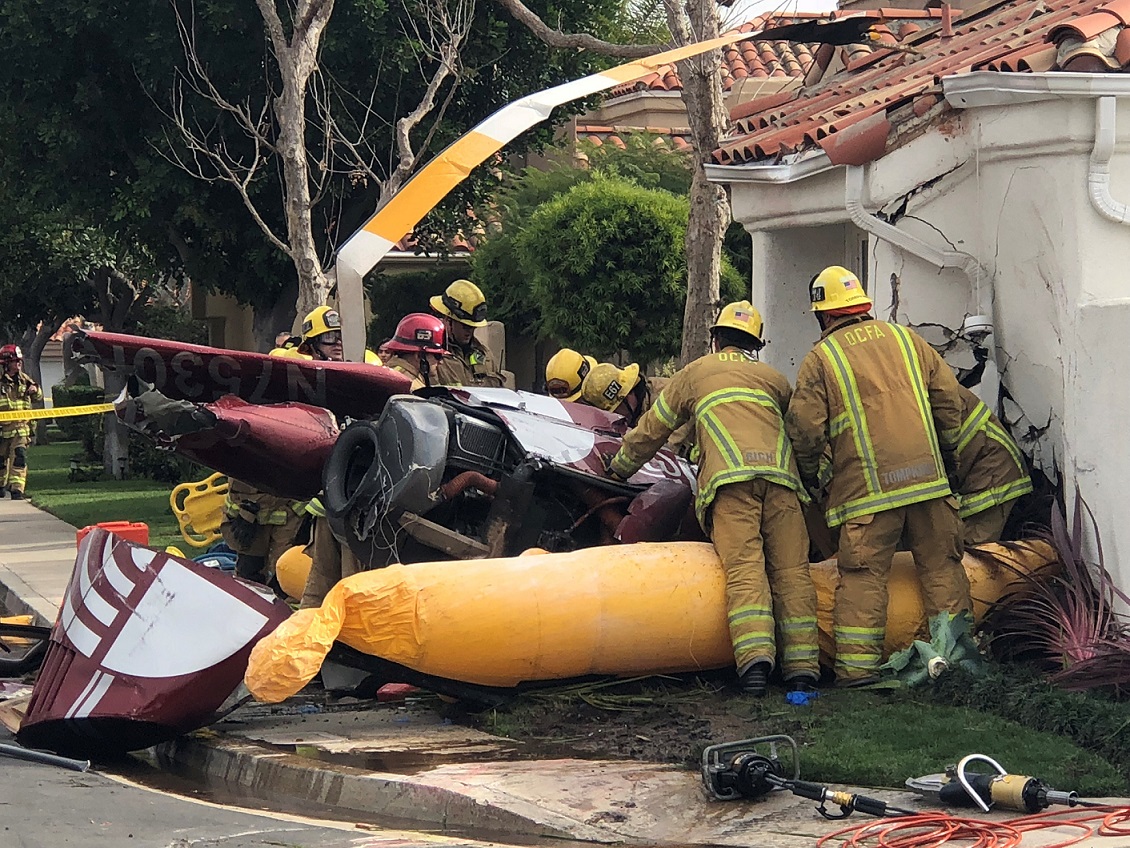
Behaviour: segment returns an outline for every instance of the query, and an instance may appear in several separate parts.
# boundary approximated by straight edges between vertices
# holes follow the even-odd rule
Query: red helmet
[[[396,352],[422,352],[443,355],[450,355],[445,346],[445,328],[442,320],[435,316],[423,313],[413,313],[402,318],[396,328],[394,337],[383,345],[383,349]]]
[[[22,352],[18,346],[14,344],[7,344],[0,347],[0,362],[22,361]]]

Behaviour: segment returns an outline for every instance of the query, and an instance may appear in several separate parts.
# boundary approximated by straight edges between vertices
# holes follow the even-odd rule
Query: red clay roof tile
[[[850,46],[843,51],[845,69],[821,80],[816,73],[821,63],[813,63],[804,89],[787,92],[789,99],[767,98],[739,106],[734,110],[735,130],[714,153],[715,160],[728,165],[774,159],[811,149],[845,127],[882,111],[892,123],[895,137],[901,121],[928,113],[936,104],[919,98],[935,90],[939,79],[973,69],[1047,70],[1056,67],[1054,35],[1059,32],[1078,40],[1080,33],[1090,33],[1072,53],[1080,63],[1102,57],[1125,68],[1130,58],[1130,29],[1120,31],[1116,43],[1111,27],[1123,27],[1122,15],[1130,15],[1130,0],[1016,0],[1004,0],[973,9],[964,20],[956,13],[951,37],[942,37],[939,10],[933,9],[917,14],[884,9],[879,11],[887,21],[897,13],[921,23],[922,31],[905,32],[900,45],[908,50],[877,50]],[[815,48],[818,56],[832,56],[826,45]],[[866,148],[877,157],[884,151],[874,143]],[[1101,33],[1100,45],[1085,43]],[[913,108],[891,113],[912,102]]]
[[[576,125],[576,136],[578,140],[588,141],[598,147],[608,144],[624,149],[626,145],[623,136],[639,133],[645,133],[653,137],[653,145],[669,147],[679,150],[684,150],[692,147],[689,130],[685,129],[668,129],[649,127],[638,128],[622,127],[617,128],[598,125]]]

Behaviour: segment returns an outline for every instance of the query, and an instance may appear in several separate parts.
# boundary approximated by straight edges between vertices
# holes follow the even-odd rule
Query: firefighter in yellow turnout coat
[[[752,695],[764,695],[767,677],[778,655],[775,629],[780,631],[782,671],[787,682],[806,687],[815,683],[819,673],[815,596],[808,565],[808,539],[799,499],[805,496],[781,418],[791,395],[786,377],[757,359],[762,330],[761,317],[748,301],[726,305],[712,330],[712,353],[689,364],[672,378],[636,427],[625,436],[621,448],[610,462],[610,474],[627,480],[664,444],[671,432],[692,420],[700,455],[696,509],[700,521],[709,534],[726,571],[726,596],[730,629],[742,691]]]
[[[959,387],[962,400],[962,423],[957,442],[960,513],[963,523],[964,545],[971,546],[999,540],[1016,499],[1034,490],[1021,451],[999,420],[973,392],[963,387]]]
[[[921,337],[906,328],[873,319],[869,314],[872,304],[854,273],[834,265],[812,279],[811,301],[824,334],[803,360],[786,418],[786,429],[796,451],[797,465],[807,488],[814,492],[827,483],[826,516],[829,527],[841,527],[838,557],[840,580],[835,599],[834,624],[837,682],[847,685],[875,678],[881,661],[887,606],[887,580],[895,548],[904,535],[912,553],[924,591],[927,615],[972,609],[969,584],[961,562],[962,544],[958,506],[948,479],[956,470],[955,448],[962,419],[958,384],[947,364]],[[830,481],[819,480],[821,455],[831,446]]]
[[[27,451],[32,431],[30,421],[26,419],[0,422],[0,497],[6,488],[13,499],[24,499],[27,473]],[[34,380],[22,372],[22,351],[14,343],[0,347],[0,412],[18,412],[32,409],[32,403],[43,399],[42,390]]]

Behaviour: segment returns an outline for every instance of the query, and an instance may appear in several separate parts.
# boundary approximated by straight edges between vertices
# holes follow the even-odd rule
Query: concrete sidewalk
[[[759,846],[767,848],[808,848],[843,825],[819,818],[812,802],[779,792],[757,802],[711,802],[697,772],[654,763],[573,759],[538,759],[516,743],[445,722],[428,706],[358,702],[345,709],[326,709],[298,700],[275,707],[248,704],[214,726],[158,747],[158,757],[171,768],[240,797],[328,818],[368,820],[383,824],[518,841],[549,837],[604,843]],[[75,528],[21,500],[0,500],[0,600],[12,612],[32,612],[41,623],[53,623],[76,556]],[[869,790],[865,793],[910,809],[927,809],[910,793]],[[867,817],[856,814],[850,823],[866,823]],[[1046,831],[1061,839],[1075,833]]]
[[[25,500],[13,501],[6,498],[0,501],[0,603],[14,614],[34,614],[37,624],[50,625],[54,622],[73,569],[76,553],[76,528],[37,508]]]

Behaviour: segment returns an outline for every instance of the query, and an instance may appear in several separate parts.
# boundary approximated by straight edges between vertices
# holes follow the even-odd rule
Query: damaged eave
[[[787,164],[756,164],[730,165],[708,164],[704,167],[708,178],[711,182],[724,184],[750,182],[776,184],[789,184],[828,171],[836,167],[825,153],[819,151]]]
[[[942,80],[945,97],[949,105],[959,109],[1043,101],[1053,99],[1076,97],[1130,96],[1130,78],[1120,74],[1055,72],[1034,73],[979,71],[947,77]]]

